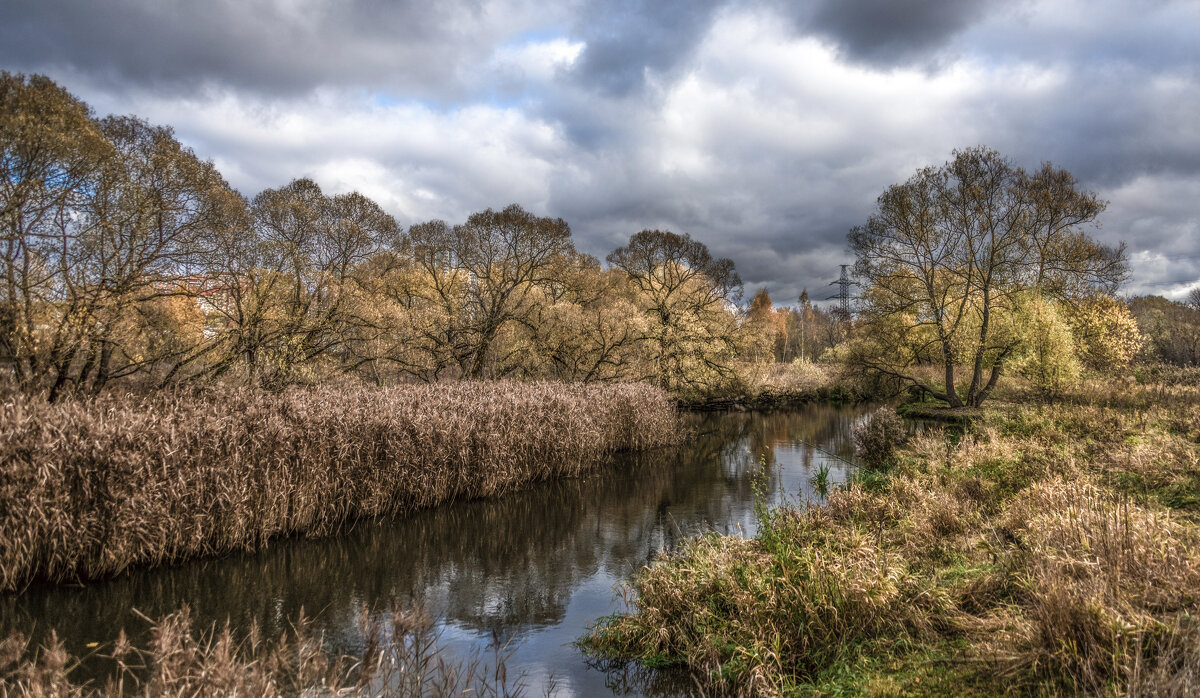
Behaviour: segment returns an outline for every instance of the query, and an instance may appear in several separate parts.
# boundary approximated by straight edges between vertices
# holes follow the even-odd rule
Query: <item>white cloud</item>
[[[1154,294],[1178,298],[1200,282],[1200,215],[1195,202],[1200,201],[1200,180],[1160,172],[1138,176],[1109,193],[1110,205],[1102,236],[1111,241],[1124,240],[1128,245],[1133,273],[1127,291],[1133,295]]]
[[[471,211],[518,202],[534,210],[545,210],[554,164],[566,159],[566,144],[557,127],[514,109],[476,105],[444,112],[416,102],[381,104],[362,92],[325,89],[304,97],[264,100],[229,92],[190,100],[162,99],[146,94],[131,109],[155,121],[173,124],[181,140],[194,146],[202,157],[214,158],[232,184],[248,195],[309,175],[330,192],[357,190],[371,196],[407,223],[438,217],[458,222]]]
[[[494,69],[502,72],[516,70],[520,78],[546,82],[554,78],[557,71],[570,66],[575,62],[585,45],[583,41],[574,41],[561,37],[543,41],[529,41],[513,44],[506,44],[497,48],[490,61]]]

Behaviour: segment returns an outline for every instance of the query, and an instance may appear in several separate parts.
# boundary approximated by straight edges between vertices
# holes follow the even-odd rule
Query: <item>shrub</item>
[[[782,695],[799,682],[808,681],[851,646],[882,636],[924,635],[930,618],[943,610],[946,600],[907,571],[902,555],[882,549],[871,536],[836,526],[818,509],[784,509],[773,512],[754,541],[713,534],[687,542],[679,552],[640,572],[627,587],[635,602],[633,615],[610,617],[583,640],[588,650],[611,656],[634,658],[648,664],[681,664],[693,670],[693,678],[709,693]]]
[[[1044,395],[1055,396],[1078,384],[1082,371],[1082,365],[1076,350],[1074,337],[1058,306],[1053,301],[1034,296],[1024,299],[1014,320],[1018,326],[1017,332],[1021,337],[1021,347],[1013,361],[1015,367],[1024,376]]]
[[[890,408],[880,408],[868,416],[864,423],[854,429],[855,446],[860,465],[869,470],[880,470],[892,465],[897,447],[907,442],[908,434],[902,419]]]

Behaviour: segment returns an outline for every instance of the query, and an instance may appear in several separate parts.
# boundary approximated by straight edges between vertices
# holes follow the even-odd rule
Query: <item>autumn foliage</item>
[[[465,378],[606,382],[642,379],[685,394],[720,390],[735,378],[730,363],[739,350],[741,282],[730,260],[713,257],[704,244],[683,233],[641,230],[609,256],[610,268],[575,249],[568,222],[511,206],[474,212],[459,224],[434,219],[403,227],[377,203],[357,192],[327,193],[312,179],[300,178],[248,198],[231,188],[214,166],[177,141],[171,129],[130,117],[95,118],[88,106],[45,77],[2,74],[0,82],[0,235],[9,242],[0,251],[0,374],[24,392],[55,400],[113,389],[150,389],[215,381],[274,389],[320,383],[348,374],[377,385]]]

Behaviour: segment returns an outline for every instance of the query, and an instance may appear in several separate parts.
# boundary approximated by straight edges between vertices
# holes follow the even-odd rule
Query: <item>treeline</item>
[[[707,391],[735,380],[733,362],[741,356],[787,360],[816,355],[837,340],[833,319],[804,302],[800,311],[776,312],[769,302],[748,315],[737,306],[743,285],[730,259],[714,259],[704,245],[686,235],[647,229],[607,256],[608,266],[574,248],[567,222],[532,214],[517,205],[475,213],[459,224],[428,220],[405,229],[375,202],[359,193],[329,195],[305,177],[247,199],[231,188],[214,166],[178,142],[170,129],[132,117],[94,117],[88,106],[46,77],[3,74],[0,80],[0,365],[22,391],[57,398],[70,393],[97,393],[116,382],[147,387],[216,379],[275,388],[351,374],[373,382],[503,377],[576,381],[649,380],[676,392]]]
[[[837,310],[825,310],[813,305],[806,290],[802,291],[797,307],[776,308],[767,291],[761,288],[751,300],[745,315],[741,353],[744,359],[759,363],[775,362],[780,363],[804,362],[820,360],[827,351],[845,340],[851,327],[850,318],[843,317]]]
[[[1143,360],[1183,366],[1200,366],[1200,288],[1193,291],[1186,302],[1172,301],[1159,296],[1149,296],[1133,298],[1129,302],[1130,308],[1138,323],[1145,341],[1141,348],[1141,356]]]

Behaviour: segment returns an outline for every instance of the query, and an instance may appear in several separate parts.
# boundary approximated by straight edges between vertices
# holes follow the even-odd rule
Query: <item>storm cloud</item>
[[[834,40],[847,58],[885,65],[927,56],[940,50],[960,33],[986,13],[989,8],[987,2],[962,2],[958,0],[824,0],[815,8],[809,25],[813,31]]]
[[[7,64],[36,64],[48,70],[78,70],[113,87],[136,86],[163,92],[187,92],[212,83],[270,95],[302,93],[322,86],[355,87],[434,99],[460,98],[467,93],[466,82],[499,43],[556,14],[553,9],[519,1],[486,3],[464,0],[429,2],[373,0],[282,0],[275,2],[220,0],[199,3],[176,0],[114,0],[105,3],[82,0],[12,0],[0,14],[0,60]]]
[[[586,47],[572,71],[575,80],[610,94],[621,95],[644,86],[647,72],[664,73],[689,60],[699,39],[708,31],[714,14],[721,4],[716,0],[593,0],[583,6],[573,26],[575,34],[584,41]]]
[[[942,163],[955,149],[985,143],[1031,169],[1048,160],[1069,170],[1110,204],[1094,234],[1109,243],[1128,242],[1133,274],[1126,292],[1181,295],[1200,283],[1200,15],[1196,2],[865,0],[706,0],[702,2],[477,0],[437,3],[311,0],[226,0],[205,4],[156,0],[14,0],[0,6],[0,69],[48,74],[102,112],[131,113],[174,126],[179,136],[247,195],[309,175],[330,191],[357,189],[376,199],[406,224],[435,217],[456,221],[476,210],[513,203],[570,221],[579,247],[600,257],[645,227],[687,232],[734,261],[751,290],[765,285],[778,303],[793,302],[803,287],[820,299],[846,258],[844,233],[869,215],[879,192],[925,165]]]

